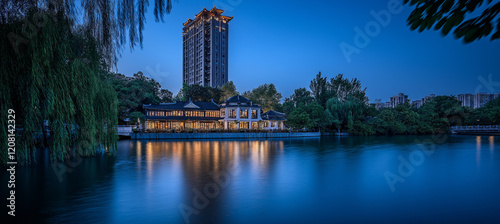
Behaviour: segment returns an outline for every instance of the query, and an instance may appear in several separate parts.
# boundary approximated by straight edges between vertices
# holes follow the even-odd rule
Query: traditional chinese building
[[[199,130],[220,129],[219,120],[221,119],[220,112],[220,108],[215,102],[194,102],[190,101],[177,101],[173,103],[164,103],[157,105],[143,105],[146,116],[146,122],[145,126],[146,130],[156,130],[160,131],[175,130],[195,129]]]
[[[286,121],[285,114],[283,113],[277,112],[273,110],[270,110],[265,113],[262,114],[263,124],[263,129],[266,130],[283,130],[284,128],[284,121]]]
[[[164,103],[157,105],[143,105],[146,116],[146,120],[144,127],[146,131],[168,131],[193,130],[231,130],[248,129],[269,130],[284,129],[285,114],[274,111],[269,111],[263,114],[261,107],[250,100],[240,95],[236,95],[227,100],[220,105],[212,102],[177,101],[173,103]]]
[[[221,120],[224,124],[224,129],[228,130],[245,129],[258,129],[260,128],[259,124],[262,120],[261,115],[261,107],[250,100],[240,95],[237,95],[230,98],[221,104]]]

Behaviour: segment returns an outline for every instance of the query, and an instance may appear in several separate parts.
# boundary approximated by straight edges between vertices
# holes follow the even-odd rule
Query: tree
[[[299,129],[306,127],[306,125],[310,122],[309,115],[305,110],[304,107],[299,107],[290,113],[288,117],[287,116],[288,123],[291,127]]]
[[[328,83],[326,77],[322,77],[321,72],[319,72],[316,76],[316,78],[311,81],[310,86],[311,91],[314,98],[321,106],[325,106],[328,99],[329,98],[328,93]]]
[[[130,1],[132,0],[100,1],[97,3],[91,0],[82,0],[80,8],[76,6],[74,1],[56,1],[50,0],[32,1],[4,0],[0,2],[0,24],[7,24],[16,21],[23,21],[21,26],[30,27],[30,33],[43,26],[48,19],[58,18],[63,18],[72,24],[73,28],[77,28],[89,36],[96,41],[96,50],[102,56],[106,66],[110,66],[114,65],[121,50],[128,40],[131,49],[133,49],[138,42],[142,49],[143,34],[142,33],[145,27],[146,19],[145,15],[149,6],[149,0]],[[154,0],[154,13],[156,22],[163,21],[164,14],[169,14],[172,8],[172,0]],[[27,43],[31,35],[25,35],[25,31],[17,31],[9,35],[9,39],[17,39],[12,42],[14,48],[17,48]],[[83,13],[76,13],[81,10]],[[83,18],[78,17],[83,14]]]
[[[157,104],[164,101],[170,102],[167,96],[171,95],[170,91],[161,89],[161,85],[153,79],[146,77],[140,70],[131,77],[128,77],[122,74],[116,73],[113,75],[111,80],[118,96],[118,116],[120,123],[124,123],[124,121],[132,112],[143,111],[142,106],[144,104]]]
[[[289,114],[295,109],[295,103],[290,98],[286,98],[280,109],[281,109],[280,111],[288,115]]]
[[[34,161],[34,157],[37,147],[48,147],[50,151],[51,161],[64,160],[74,153],[81,156],[90,156],[103,151],[113,151],[116,147],[116,138],[115,127],[118,122],[118,105],[117,94],[112,85],[113,75],[109,74],[110,68],[114,66],[121,49],[127,41],[128,34],[131,50],[138,43],[142,45],[145,16],[148,5],[148,0],[129,1],[125,0],[96,2],[88,0],[81,1],[83,14],[79,13],[74,1],[54,1],[50,0],[28,1],[5,0],[0,2],[0,28],[2,35],[0,42],[1,55],[0,86],[1,94],[0,105],[16,110],[16,124],[22,131],[18,133],[19,143],[16,147],[17,160],[22,164],[28,164]],[[155,0],[155,20],[163,19],[163,15],[171,11],[171,0]],[[3,128],[0,132],[1,154],[1,161],[5,164],[7,160],[7,133]],[[152,96],[145,97],[151,101],[158,97],[158,91]],[[6,110],[0,110],[0,116],[7,117]],[[6,127],[5,119],[0,119],[0,124]]]
[[[497,98],[488,102],[482,107],[476,109],[470,112],[470,117],[467,118],[467,124],[472,125],[500,125],[500,97]]]
[[[135,112],[130,113],[129,117],[130,119],[130,124],[137,124],[138,120],[140,123],[144,123],[145,121],[145,115],[142,113],[137,111]]]
[[[236,89],[236,87],[233,82],[234,81],[229,81],[221,87],[222,93],[222,97],[220,98],[220,102],[223,102],[233,96],[238,95],[239,95],[239,93]]]
[[[291,100],[296,106],[302,103],[306,105],[309,105],[314,99],[312,96],[312,95],[311,91],[310,91],[305,88],[298,88],[300,89],[295,89],[293,94],[292,94],[290,98]]]
[[[472,1],[464,0],[404,0],[404,4],[408,4],[414,8],[407,20],[411,30],[418,29],[419,32],[433,28],[440,31],[445,36],[454,28],[453,35],[458,39],[462,39],[466,43],[470,43],[479,39],[490,36],[490,42],[500,38],[500,2],[493,2],[490,0],[476,0]],[[479,8],[483,9],[482,12],[478,13]]]
[[[267,111],[276,109],[279,105],[280,101],[282,97],[281,93],[278,92],[274,84],[263,84],[256,88],[251,91],[247,91],[243,93],[243,96],[249,99],[254,103],[260,105],[265,112]]]
[[[170,91],[166,89],[161,89],[159,95],[158,95],[160,99],[160,103],[167,103],[172,102],[174,101],[173,97],[173,93]]]
[[[454,96],[436,96],[429,101],[431,102],[426,102],[421,109],[424,110],[429,110],[437,114],[437,118],[441,118],[446,119],[446,126],[460,125],[465,122],[470,113],[468,109],[461,106],[461,102]]]
[[[81,30],[72,28],[72,21],[63,14],[58,14],[56,20],[49,17],[32,38],[17,49],[13,48],[7,35],[0,39],[0,47],[2,54],[0,76],[2,80],[0,87],[2,93],[1,102],[2,107],[15,109],[16,127],[23,130],[17,133],[16,158],[20,164],[29,164],[34,161],[34,157],[37,147],[48,147],[52,161],[64,160],[74,153],[81,156],[91,156],[103,150],[111,151],[116,148],[116,135],[114,127],[117,123],[117,97],[110,80],[110,75],[106,70],[106,66],[102,63],[103,57],[97,49],[97,40]],[[0,25],[1,33],[22,33],[24,21],[12,19]],[[6,133],[1,131],[1,159],[4,164],[7,160],[7,145],[4,141],[7,137]],[[48,12],[42,10],[38,11],[26,11],[25,18],[32,18],[37,12],[41,19],[47,17]],[[1,110],[0,114],[6,118],[6,110]],[[5,119],[1,119],[0,123],[6,128]]]
[[[328,97],[336,97],[340,101],[345,101],[349,98],[353,97],[359,99],[361,102],[366,103],[368,102],[368,98],[367,98],[365,93],[367,88],[362,89],[360,80],[354,78],[350,80],[343,78],[343,74],[340,74],[330,80],[329,87],[330,92]]]
[[[359,99],[353,97],[348,99],[348,100],[344,102],[340,101],[336,98],[332,98],[327,101],[326,110],[328,110],[334,119],[334,120],[338,120],[339,128],[347,130],[350,129],[348,125],[353,125],[354,121],[365,121],[366,113],[365,115],[367,105],[359,101]],[[350,119],[353,122],[348,123]]]
[[[323,126],[324,113],[325,109],[320,105],[316,102],[312,103],[308,105],[304,104],[302,105],[307,108],[307,111],[309,115],[309,121],[310,119],[308,126],[309,129],[318,130],[322,128]]]
[[[182,88],[179,92],[178,96],[176,96],[177,99],[183,101],[191,100],[192,101],[198,101],[211,102],[212,100],[216,103],[218,103],[221,98],[222,94],[222,90],[218,88],[210,87],[206,87],[199,85],[195,84],[193,85],[189,85],[184,83]]]

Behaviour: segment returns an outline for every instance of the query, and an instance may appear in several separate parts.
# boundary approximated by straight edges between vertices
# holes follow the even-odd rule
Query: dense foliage
[[[456,39],[462,39],[466,44],[489,36],[491,41],[495,40],[500,38],[500,2],[488,0],[475,0],[471,1],[467,0],[404,0],[404,3],[409,5],[414,8],[407,20],[408,24],[412,30],[418,29],[419,32],[432,28],[433,26],[435,30],[441,30],[441,33],[445,36],[452,31]]]
[[[243,96],[249,99],[254,103],[260,105],[264,111],[265,112],[269,110],[274,110],[280,106],[280,101],[282,97],[281,93],[278,92],[274,84],[264,84],[250,91],[244,91]]]
[[[140,71],[131,77],[128,77],[122,74],[117,73],[113,75],[111,81],[117,93],[118,99],[118,118],[120,123],[125,124],[128,117],[131,124],[135,124],[136,120],[135,116],[133,120],[129,115],[135,112],[141,113],[143,111],[142,106],[144,104],[153,104],[173,102],[172,92],[165,89],[161,89],[161,85],[153,79],[147,77]]]
[[[176,97],[175,96],[176,100],[183,101],[189,101],[187,100],[196,101],[200,101],[209,102],[213,101],[216,103],[220,103],[220,100],[224,98],[222,97],[224,94],[221,88],[213,87],[207,87],[199,85],[193,85],[183,84],[183,86]]]
[[[236,87],[233,81],[229,81],[221,87],[222,93],[222,95],[219,101],[222,102],[226,101],[228,99],[233,96],[238,95],[239,93],[236,89]]]
[[[46,20],[50,18],[63,17],[73,23],[72,26],[76,26],[96,41],[95,46],[97,51],[101,56],[105,66],[113,66],[116,62],[120,52],[128,41],[131,48],[138,44],[142,47],[143,36],[143,32],[145,28],[146,19],[145,15],[149,6],[149,0],[139,0],[135,1],[127,0],[117,0],[113,1],[105,0],[101,1],[85,0],[78,1],[68,0],[40,0],[36,1],[2,0],[0,3],[0,24],[11,24],[17,21],[22,21],[22,27],[27,28],[22,32],[15,32],[16,38],[20,42],[28,41],[34,33],[38,26],[43,25]],[[172,8],[172,0],[154,0],[154,15],[156,21],[163,21],[164,14],[169,14]],[[31,13],[28,17],[29,11],[46,11],[43,15]]]
[[[138,43],[142,45],[145,15],[149,4],[147,0],[131,1],[124,0],[95,2],[90,0],[74,1],[52,0],[31,1],[3,0],[0,4],[0,48],[1,52],[0,89],[1,93],[0,100],[1,105],[0,116],[7,118],[7,108],[15,109],[16,133],[16,158],[19,163],[26,164],[33,162],[37,147],[49,147],[52,161],[63,160],[76,153],[81,156],[92,155],[103,149],[107,151],[112,150],[116,144],[115,127],[118,115],[117,110],[118,104],[116,92],[110,82],[116,78],[107,72],[115,65],[121,49],[128,40],[131,49]],[[154,0],[155,20],[163,20],[164,14],[168,14],[173,6],[171,0]],[[5,129],[0,129],[1,161],[5,164],[8,159],[6,143],[7,133]],[[172,94],[163,90],[160,94],[161,100],[168,101]],[[7,119],[0,119],[0,124],[6,128]]]
[[[0,44],[1,54],[1,76],[0,89],[2,93],[0,117],[7,118],[7,108],[15,109],[17,137],[16,153],[18,162],[22,164],[28,164],[34,161],[35,147],[49,147],[52,161],[62,160],[73,153],[84,156],[93,155],[103,149],[108,150],[114,149],[116,145],[115,126],[117,122],[117,96],[110,83],[110,76],[103,61],[102,55],[98,52],[96,40],[85,32],[72,26],[72,21],[62,13],[58,13],[55,17],[49,16],[47,12],[32,10],[26,16],[30,18],[36,14],[46,19],[43,26],[38,27],[29,40],[21,44],[12,41],[22,41],[10,35],[3,35]],[[24,34],[23,20],[12,19],[8,23],[0,24],[1,34]],[[7,163],[6,129],[1,129],[0,136],[2,143],[2,163]],[[6,119],[0,119],[1,125],[6,128]]]
[[[500,125],[500,98],[490,101],[483,107],[475,109],[462,106],[455,96],[437,96],[429,100],[418,109],[406,102],[395,107],[376,110],[374,106],[368,104],[368,99],[365,94],[366,89],[361,88],[360,80],[354,79],[349,80],[340,75],[329,80],[320,73],[310,83],[311,92],[303,88],[296,89],[290,98],[286,98],[281,108],[287,115],[288,125],[294,129],[320,130],[326,132],[346,132],[356,135],[364,135],[385,134],[389,135],[408,134],[427,134],[448,132],[450,126],[459,125]]]

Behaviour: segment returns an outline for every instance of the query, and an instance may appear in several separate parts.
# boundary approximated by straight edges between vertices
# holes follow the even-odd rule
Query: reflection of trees
[[[16,221],[19,223],[42,223],[47,222],[72,223],[78,220],[95,220],[99,220],[103,222],[109,222],[109,212],[106,210],[95,210],[94,207],[111,207],[112,197],[111,191],[113,184],[109,181],[110,177],[114,176],[114,167],[116,163],[116,157],[101,154],[94,157],[72,158],[67,161],[59,163],[50,162],[50,154],[47,148],[40,151],[36,158],[37,164],[33,166],[23,167],[18,167],[16,174]],[[61,179],[57,178],[56,170],[59,172]],[[53,168],[55,163],[60,167]],[[9,173],[5,173],[1,176],[4,181],[4,175]],[[61,172],[60,169],[66,169]]]

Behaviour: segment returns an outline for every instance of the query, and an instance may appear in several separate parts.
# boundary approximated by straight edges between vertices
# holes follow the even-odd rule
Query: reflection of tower
[[[209,11],[204,8],[201,12],[196,15],[194,20],[189,19],[184,23],[183,34],[183,82],[190,85],[195,84],[213,87],[219,87],[228,82],[228,23],[234,18],[221,15],[225,11],[215,8]]]

